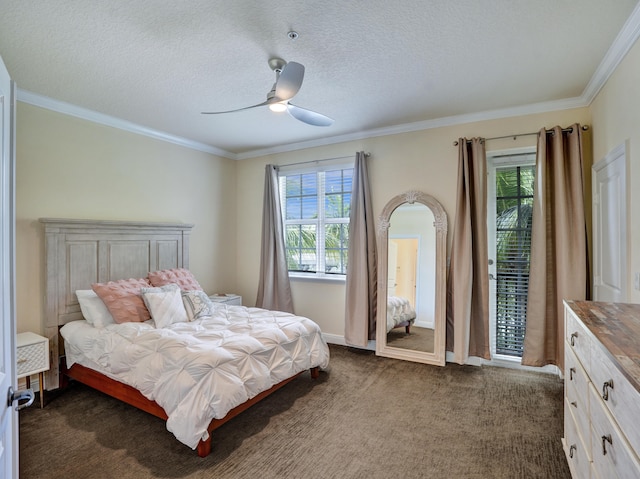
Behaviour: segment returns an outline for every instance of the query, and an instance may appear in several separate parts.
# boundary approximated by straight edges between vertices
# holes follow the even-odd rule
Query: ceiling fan
[[[322,114],[290,104],[289,100],[295,96],[301,87],[304,75],[304,65],[294,62],[286,62],[279,58],[273,58],[269,60],[269,66],[276,74],[276,80],[271,90],[267,95],[267,100],[258,104],[233,110],[216,112],[202,112],[202,114],[221,114],[235,112],[263,106],[268,106],[273,112],[282,112],[286,111],[292,116],[298,120],[313,126],[329,126],[333,124],[334,120]]]

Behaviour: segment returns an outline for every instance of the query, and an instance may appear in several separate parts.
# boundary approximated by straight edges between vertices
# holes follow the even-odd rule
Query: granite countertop
[[[566,301],[566,303],[582,321],[595,338],[603,345],[608,355],[616,364],[620,370],[639,392],[640,390],[640,304],[617,303],[584,301]]]

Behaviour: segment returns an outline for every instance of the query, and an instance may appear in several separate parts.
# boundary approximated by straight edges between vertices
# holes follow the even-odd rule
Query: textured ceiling
[[[541,104],[584,98],[585,90],[639,1],[635,0],[401,0],[307,1],[193,0],[61,0],[57,1],[3,0],[0,21],[0,53],[21,92],[53,99],[228,152],[230,157],[246,157],[256,153],[292,148],[292,144],[311,144],[406,128],[408,124],[512,109],[541,108]],[[237,109],[264,101],[276,77],[266,62],[274,55],[306,66],[304,84],[292,102],[336,119],[331,127],[313,127],[263,107],[219,116],[200,115],[201,111]],[[290,29],[300,34],[294,42],[287,37]]]

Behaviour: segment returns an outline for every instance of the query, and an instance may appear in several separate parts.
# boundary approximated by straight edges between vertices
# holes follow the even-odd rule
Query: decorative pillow
[[[164,328],[176,322],[188,322],[188,316],[182,301],[180,287],[176,284],[169,284],[164,286],[155,288],[141,288],[141,294],[145,304],[150,312],[157,328]]]
[[[189,321],[192,321],[206,317],[209,317],[213,315],[214,307],[213,303],[204,291],[198,290],[191,291],[182,291],[182,299]]]
[[[115,322],[113,317],[104,303],[93,290],[77,290],[76,294],[81,310],[83,316],[87,322],[98,328],[103,328],[109,324],[114,324]]]
[[[177,284],[181,290],[187,291],[188,290],[202,290],[202,288],[191,272],[184,268],[177,268],[173,269],[170,269],[152,272],[148,273],[148,279],[152,286],[159,287],[169,284]]]
[[[144,303],[140,294],[140,289],[144,287],[151,287],[150,283],[145,279],[133,279],[114,281],[104,283],[96,283],[91,285],[92,288],[104,303],[113,317],[116,323],[135,322],[143,322],[151,318],[150,314]]]

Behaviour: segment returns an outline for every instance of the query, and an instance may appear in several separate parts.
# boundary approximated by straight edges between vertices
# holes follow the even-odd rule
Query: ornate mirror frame
[[[447,215],[441,204],[432,196],[419,191],[408,191],[391,199],[384,208],[379,218],[378,235],[378,294],[376,345],[376,355],[434,365],[445,366],[446,308],[446,252],[447,230]],[[392,213],[400,206],[406,203],[413,204],[417,202],[426,206],[433,212],[435,232],[435,273],[434,352],[417,351],[388,346],[386,326],[387,309],[388,249],[389,230]]]

